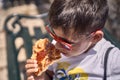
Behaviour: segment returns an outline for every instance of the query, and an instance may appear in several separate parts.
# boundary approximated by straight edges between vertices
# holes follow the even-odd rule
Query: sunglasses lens
[[[66,49],[71,50],[71,48],[69,46],[65,45]]]
[[[71,44],[70,44],[66,42],[62,39],[54,34],[54,32],[52,32],[51,28],[47,26],[46,28],[47,32],[51,35],[52,38],[64,46],[64,48],[69,49],[67,50],[71,50]]]

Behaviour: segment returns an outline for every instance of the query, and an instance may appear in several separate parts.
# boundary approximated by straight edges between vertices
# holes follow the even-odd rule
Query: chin
[[[71,57],[72,55],[68,53],[62,52],[63,55],[67,57]]]
[[[62,53],[63,55],[67,57],[72,57],[80,55],[78,54],[74,54],[74,55],[71,53]]]
[[[61,53],[67,57],[75,57],[80,55],[84,53],[86,51],[81,51],[83,52],[77,52],[65,53]]]
[[[67,57],[74,57],[79,55],[83,53],[85,52],[83,51],[79,52],[81,51],[71,51],[61,50],[62,54]]]

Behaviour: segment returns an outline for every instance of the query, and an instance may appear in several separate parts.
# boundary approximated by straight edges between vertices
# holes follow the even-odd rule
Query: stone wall
[[[5,31],[3,30],[4,26],[4,22],[7,16],[11,14],[16,13],[17,15],[17,13],[21,14],[32,15],[37,15],[38,13],[37,8],[34,4],[30,4],[28,5],[23,5],[15,7],[11,7],[11,8],[5,10],[0,7],[0,80],[9,80],[8,77],[7,62],[7,57],[6,44],[6,40]],[[17,59],[22,60],[26,60],[22,58],[24,58],[23,55],[19,55],[19,58]],[[23,78],[20,80],[25,80]],[[34,24],[33,22],[32,24]],[[27,22],[26,23],[27,25]]]
[[[7,78],[8,75],[7,68],[7,60],[6,47],[5,37],[5,33],[2,31],[0,31],[0,80],[8,80],[8,76]]]

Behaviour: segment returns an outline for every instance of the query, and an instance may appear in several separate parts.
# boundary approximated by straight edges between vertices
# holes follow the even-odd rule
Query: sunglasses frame
[[[50,31],[49,26],[48,24],[46,27],[45,27],[47,31],[51,36],[54,40],[55,38],[55,40],[63,45],[64,45],[65,48],[69,50],[73,50],[72,49],[73,44],[71,44],[67,43],[55,34]]]
[[[70,44],[70,43],[65,42],[64,40],[57,36],[54,32],[52,32],[53,30],[51,28],[50,25],[48,25],[45,27],[48,33],[51,35],[52,38],[63,45],[64,47],[65,48],[69,50],[72,50],[72,47],[75,43]],[[86,34],[88,39],[91,35],[95,34],[96,31],[95,32],[93,32],[91,34]],[[97,30],[97,31],[99,31]],[[52,30],[52,31],[51,30]],[[85,34],[84,34],[85,35]]]

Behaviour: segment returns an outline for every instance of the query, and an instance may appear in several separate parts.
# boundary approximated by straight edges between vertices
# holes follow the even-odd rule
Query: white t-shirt
[[[103,79],[104,67],[104,56],[106,52],[109,47],[113,46],[115,45],[112,45],[108,40],[107,42],[104,38],[98,42],[95,46],[86,53],[84,53],[78,56],[74,57],[67,57],[61,54],[62,56],[62,58],[57,62],[51,66],[50,65],[49,70],[53,71],[55,73],[54,78],[53,80],[101,80]],[[120,80],[120,50],[118,48],[114,47],[110,52],[108,60],[108,64],[107,67],[108,65],[107,76],[107,80]]]

